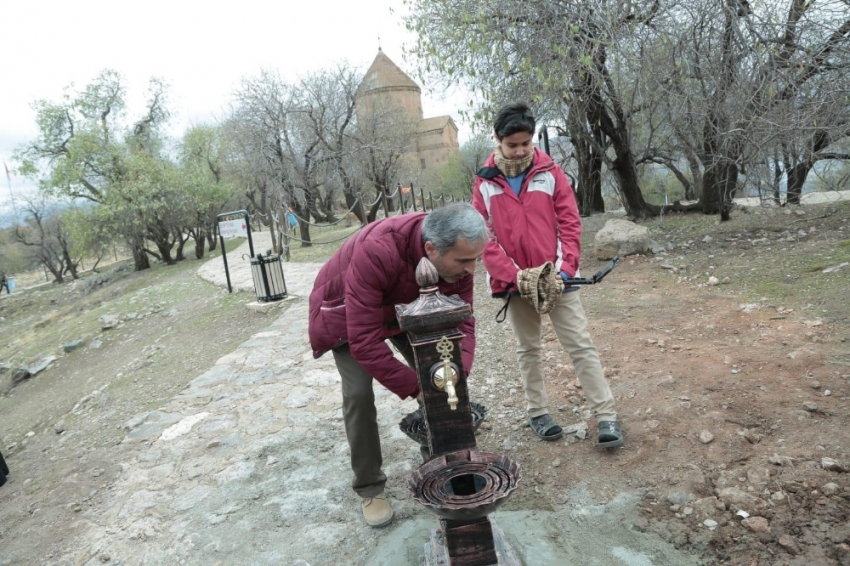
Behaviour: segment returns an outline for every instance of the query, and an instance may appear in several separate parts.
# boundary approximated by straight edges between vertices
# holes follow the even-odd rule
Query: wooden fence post
[[[389,212],[388,197],[387,193],[386,188],[382,188],[381,190],[381,194],[383,206],[385,214],[385,218],[389,218]]]
[[[361,225],[365,226],[368,224],[368,220],[363,202],[362,191],[358,193],[357,197],[358,201],[358,205],[360,209],[361,215]]]

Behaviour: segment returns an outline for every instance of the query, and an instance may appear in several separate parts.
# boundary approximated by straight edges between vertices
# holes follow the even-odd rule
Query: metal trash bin
[[[252,277],[258,301],[263,302],[268,302],[282,299],[287,296],[287,292],[281,259],[279,255],[272,255],[271,250],[268,250],[265,256],[259,254],[255,257],[250,258]]]

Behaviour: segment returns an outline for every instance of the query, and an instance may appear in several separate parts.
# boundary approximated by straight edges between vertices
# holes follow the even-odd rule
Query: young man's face
[[[430,240],[424,246],[427,257],[436,268],[441,278],[446,282],[453,283],[474,274],[477,259],[483,254],[484,242],[472,243],[461,239],[457,241],[454,247],[441,254]]]
[[[496,136],[494,136],[500,146],[502,153],[507,159],[514,160],[518,160],[523,158],[530,154],[533,150],[533,137],[531,133],[527,132],[517,132],[501,139]]]

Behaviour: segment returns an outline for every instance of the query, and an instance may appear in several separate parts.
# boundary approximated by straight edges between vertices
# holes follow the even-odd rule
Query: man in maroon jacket
[[[354,475],[352,487],[361,498],[364,517],[373,528],[383,526],[392,521],[393,511],[384,494],[385,476],[382,470],[382,457],[372,382],[373,378],[401,398],[417,398],[419,391],[412,350],[395,317],[395,304],[413,302],[419,295],[419,287],[415,280],[415,268],[424,256],[435,265],[440,276],[439,290],[446,295],[455,294],[468,303],[473,303],[473,273],[488,237],[486,225],[480,214],[468,203],[456,203],[428,213],[409,213],[372,223],[346,242],[320,270],[310,297],[309,335],[315,359],[332,350],[342,383],[343,412]],[[474,319],[470,318],[459,327],[465,336],[461,342],[462,356],[466,371],[471,370],[475,343]],[[406,365],[395,359],[387,339],[399,350],[410,365]]]

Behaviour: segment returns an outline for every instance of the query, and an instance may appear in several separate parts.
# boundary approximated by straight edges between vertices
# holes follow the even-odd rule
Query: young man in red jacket
[[[494,123],[497,148],[476,175],[472,201],[494,234],[484,249],[483,262],[489,274],[492,296],[506,299],[507,316],[517,339],[519,368],[522,375],[530,427],[542,440],[556,440],[564,434],[561,428],[550,416],[542,372],[541,347],[542,316],[531,302],[520,300],[509,301],[512,295],[519,294],[520,280],[528,275],[526,271],[551,262],[563,280],[579,275],[581,223],[572,189],[563,171],[544,152],[534,148],[532,141],[536,126],[534,117],[526,104],[514,103],[501,108]],[[598,447],[611,448],[623,445],[623,437],[612,393],[605,379],[599,357],[587,329],[587,320],[576,288],[566,287],[548,314],[560,343],[569,354],[592,413],[597,417]]]
[[[382,471],[382,457],[373,389],[373,378],[402,399],[418,397],[419,389],[412,348],[396,321],[395,304],[414,302],[421,290],[415,280],[415,269],[422,257],[428,257],[440,275],[439,290],[446,295],[457,295],[469,304],[473,302],[473,273],[488,236],[486,225],[476,210],[467,203],[457,203],[429,212],[404,214],[372,223],[346,242],[320,270],[310,297],[309,335],[315,359],[331,350],[342,381],[343,413],[354,476],[352,487],[362,499],[361,505],[366,522],[373,527],[383,526],[392,521],[393,511],[384,494],[386,477]],[[463,363],[467,373],[471,370],[475,345],[474,319],[470,318],[458,328],[464,335],[461,345]],[[402,354],[409,365],[397,361],[385,340],[389,340]]]

